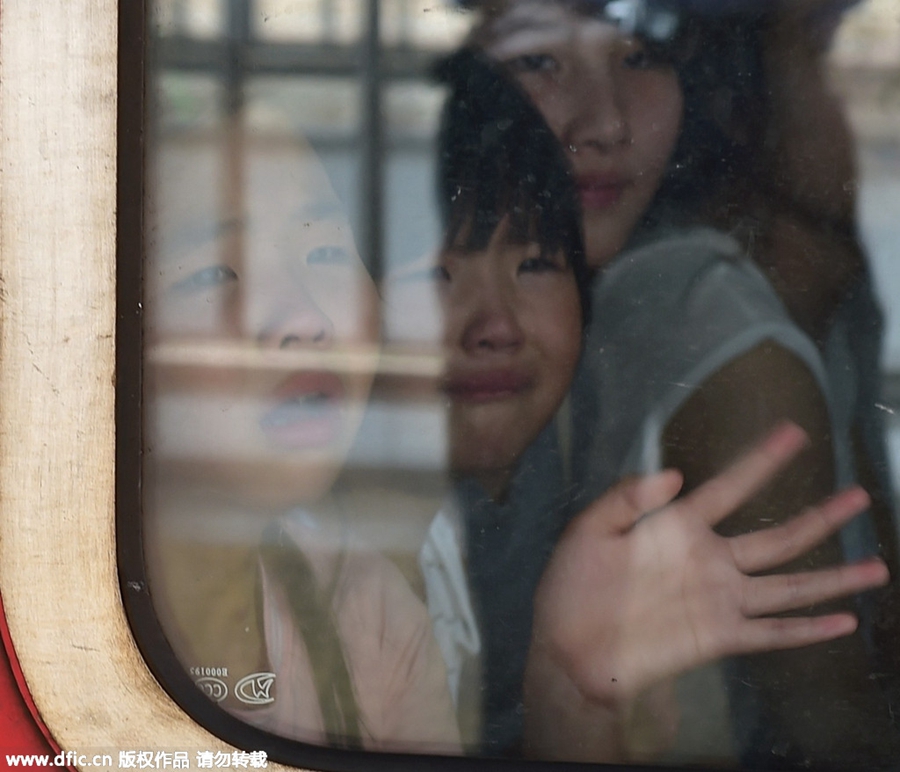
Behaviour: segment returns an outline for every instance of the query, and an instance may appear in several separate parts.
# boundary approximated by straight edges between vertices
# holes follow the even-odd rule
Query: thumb
[[[677,495],[683,483],[683,476],[676,470],[666,470],[654,474],[640,477],[630,477],[621,481],[609,491],[586,508],[580,517],[589,521],[591,525],[608,533],[623,533],[629,530],[642,516],[666,505]]]

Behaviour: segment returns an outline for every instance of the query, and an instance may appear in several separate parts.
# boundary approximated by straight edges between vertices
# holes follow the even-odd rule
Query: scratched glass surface
[[[154,608],[171,652],[208,701],[256,729],[296,742],[296,764],[304,764],[304,745],[470,757],[773,769],[888,768],[900,755],[900,662],[896,485],[900,471],[900,16],[888,0],[150,0],[145,213],[143,544]]]

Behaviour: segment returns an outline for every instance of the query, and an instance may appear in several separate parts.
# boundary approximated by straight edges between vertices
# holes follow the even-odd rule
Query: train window
[[[167,131],[189,133],[190,131],[211,130],[219,120],[220,101],[219,94],[220,84],[213,79],[192,73],[173,73],[160,80],[158,95],[158,108],[160,125],[165,126]]]
[[[894,213],[900,157],[900,24],[891,0],[585,0],[151,0],[127,41],[146,40],[143,78],[120,71],[120,94],[144,95],[136,112],[120,97],[117,545],[122,594],[139,649],[160,684],[193,719],[226,742],[286,764],[343,770],[429,761],[454,766],[500,759],[783,769],[886,768],[898,757],[900,568],[894,495],[900,450]]]

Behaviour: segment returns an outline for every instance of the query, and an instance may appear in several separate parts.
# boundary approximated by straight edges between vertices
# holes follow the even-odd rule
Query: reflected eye
[[[172,291],[179,294],[188,294],[202,290],[214,288],[238,280],[238,275],[230,267],[223,265],[214,265],[202,269],[179,281],[172,285]]]
[[[508,59],[505,64],[514,74],[535,73],[549,73],[559,71],[559,63],[555,57],[549,54],[539,53],[533,53],[529,54],[525,54]]]
[[[439,265],[430,270],[430,277],[432,281],[441,282],[449,282],[451,278],[450,274],[446,267]]]
[[[306,261],[308,265],[349,265],[352,261],[351,255],[347,249],[337,246],[323,246],[311,250],[307,255]]]

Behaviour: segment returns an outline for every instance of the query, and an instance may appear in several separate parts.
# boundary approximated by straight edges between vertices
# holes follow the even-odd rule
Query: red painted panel
[[[36,708],[29,694],[13,648],[2,607],[0,602],[0,634],[3,644],[0,648],[0,769],[10,768],[7,758],[7,754],[28,754],[49,755],[51,761],[60,751],[50,736],[49,732],[40,722]],[[57,770],[61,767],[32,765],[24,768],[33,770],[48,769]]]

